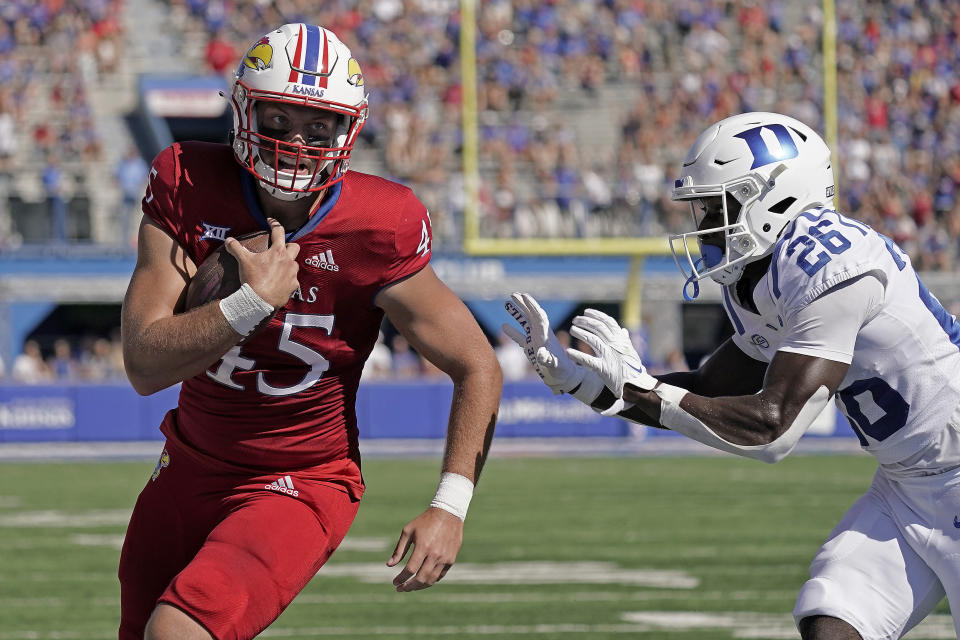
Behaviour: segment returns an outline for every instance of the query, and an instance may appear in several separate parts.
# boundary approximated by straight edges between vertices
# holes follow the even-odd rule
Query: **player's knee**
[[[213,640],[213,636],[192,618],[178,608],[160,602],[156,607],[147,624],[143,640]]]
[[[817,615],[803,618],[798,625],[803,640],[862,640],[860,635],[853,626],[842,620],[828,616]]]

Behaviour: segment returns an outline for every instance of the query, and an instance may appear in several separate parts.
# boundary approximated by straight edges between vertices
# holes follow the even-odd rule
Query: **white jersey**
[[[960,325],[919,280],[907,257],[893,242],[865,225],[824,208],[808,210],[789,225],[775,247],[769,269],[752,293],[759,314],[740,305],[728,286],[723,288],[723,304],[735,330],[734,343],[749,356],[768,363],[779,349],[835,360],[837,352],[808,345],[783,344],[788,334],[795,333],[790,321],[800,309],[835,287],[869,273],[884,285],[883,299],[875,313],[860,327],[848,373],[838,388],[836,402],[860,440],[861,445],[889,470],[909,475],[932,473],[960,464]],[[830,295],[843,295],[842,289]]]

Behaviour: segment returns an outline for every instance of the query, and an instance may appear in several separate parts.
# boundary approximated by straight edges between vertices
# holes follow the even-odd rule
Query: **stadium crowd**
[[[790,114],[822,131],[824,100],[822,37],[824,19],[818,3],[790,3],[783,0],[491,0],[479,3],[477,14],[478,109],[480,126],[481,234],[498,237],[589,237],[663,234],[684,227],[687,209],[668,201],[674,175],[690,140],[710,122],[740,111],[769,110]],[[954,270],[960,253],[960,4],[949,0],[836,1],[838,207],[882,231],[908,250],[918,270]],[[371,94],[371,114],[363,133],[363,154],[375,157],[385,176],[410,185],[431,211],[438,250],[458,250],[465,206],[461,168],[460,14],[457,0],[281,0],[158,0],[207,39],[201,43],[209,72],[231,76],[233,61],[265,25],[306,20],[333,28],[361,60]],[[0,175],[22,171],[41,171],[48,189],[55,189],[64,171],[104,154],[89,97],[105,74],[111,73],[128,37],[122,17],[131,0],[9,0],[0,7]],[[135,204],[145,179],[145,159],[118,149],[115,178],[126,208]],[[17,153],[15,133],[25,126],[35,105],[44,105],[56,117],[30,131],[31,148]],[[71,349],[79,362],[89,350],[78,337]],[[178,38],[182,46],[198,46],[195,38]],[[26,168],[11,160],[29,157]]]
[[[668,202],[669,186],[685,147],[707,123],[739,111],[774,109],[823,129],[822,16],[818,3],[742,0],[588,0],[493,0],[479,5],[477,51],[483,234],[501,237],[588,237],[631,234],[656,235],[678,228],[686,211]],[[887,0],[867,4],[837,1],[839,208],[887,232],[910,252],[920,269],[952,269],[957,260],[960,216],[956,194],[960,177],[960,82],[957,75],[960,5],[946,0]],[[372,93],[372,110],[363,135],[389,177],[411,184],[433,213],[439,247],[457,250],[464,206],[460,127],[459,3],[454,0],[356,0],[263,2],[258,0],[164,0],[207,36],[203,51],[210,71],[230,75],[233,61],[262,26],[305,19],[332,27],[359,56]],[[100,73],[109,72],[123,47],[123,0],[10,0],[0,15],[0,132],[0,170],[9,171],[13,133],[33,101],[51,102],[62,116],[32,132],[37,158],[76,161],[102,153],[87,99]]]
[[[51,383],[126,383],[120,334],[117,328],[108,337],[87,335],[76,338],[46,335],[26,340],[22,350],[9,365],[0,358],[0,381],[31,385]],[[363,371],[363,380],[379,380],[421,378],[445,378],[443,373],[413,349],[401,335],[394,333],[388,339],[382,332]],[[528,378],[534,374],[520,351],[514,348],[498,350],[498,356],[509,367],[514,379]],[[522,362],[515,357],[521,355]]]
[[[3,2],[0,13],[0,123],[0,170],[9,171],[16,144],[15,130],[28,122],[27,113],[41,108],[51,115],[49,121],[35,124],[30,131],[30,138],[34,145],[34,160],[42,161],[53,157],[67,161],[81,161],[100,157],[102,152],[99,132],[95,129],[89,94],[95,89],[100,75],[112,71],[125,34],[117,19],[123,0],[11,0]]]
[[[686,212],[667,201],[671,179],[690,140],[710,122],[739,111],[769,110],[787,113],[823,130],[822,14],[819,3],[758,2],[754,0],[690,0],[671,2],[628,0],[497,0],[481,3],[478,15],[478,94],[481,129],[483,234],[505,237],[548,236],[656,235],[679,227]],[[946,0],[887,0],[867,4],[841,0],[837,4],[839,208],[886,232],[909,251],[920,270],[950,270],[956,264],[960,234],[960,81],[955,71],[960,60],[960,4]],[[332,27],[361,58],[374,96],[366,137],[381,152],[388,175],[412,185],[433,211],[439,237],[449,245],[458,239],[463,201],[458,159],[460,99],[458,3],[451,0],[340,0],[318,7],[307,0],[267,3],[250,0],[168,0],[184,6],[209,32],[208,61],[212,70],[229,73],[220,61],[234,57],[261,25],[309,18]],[[590,148],[605,126],[593,113],[607,100],[623,106],[612,148]]]

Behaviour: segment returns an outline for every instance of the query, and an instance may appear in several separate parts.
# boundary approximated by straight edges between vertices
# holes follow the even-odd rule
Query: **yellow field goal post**
[[[670,255],[669,243],[665,237],[549,238],[490,238],[480,236],[479,217],[479,133],[477,100],[476,25],[476,10],[479,0],[460,0],[461,11],[460,52],[462,87],[462,117],[463,135],[462,156],[465,192],[463,236],[463,252],[470,256],[625,256],[631,257],[624,295],[624,303],[621,321],[628,327],[638,327],[641,319],[642,270],[645,257]],[[834,0],[822,0],[824,17],[822,40],[825,140],[832,151],[834,172],[836,178],[837,135],[836,110],[836,28]]]

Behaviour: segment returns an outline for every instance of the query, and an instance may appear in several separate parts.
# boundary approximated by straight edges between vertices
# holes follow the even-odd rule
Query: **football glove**
[[[598,397],[603,388],[603,383],[599,375],[590,370],[578,365],[568,357],[552,330],[547,315],[534,298],[528,294],[518,292],[511,295],[504,305],[506,310],[519,324],[523,332],[507,322],[502,325],[503,332],[521,347],[536,372],[554,394],[569,393],[581,401],[588,405]]]
[[[596,373],[617,398],[622,398],[624,385],[628,383],[643,390],[652,390],[658,381],[648,373],[640,357],[632,343],[627,329],[623,328],[612,318],[606,314],[594,309],[586,309],[583,316],[574,317],[571,335],[587,344],[593,351],[595,355],[590,355],[574,349],[567,349],[568,356],[576,363]]]

